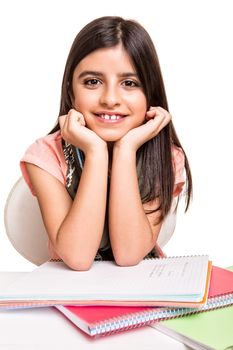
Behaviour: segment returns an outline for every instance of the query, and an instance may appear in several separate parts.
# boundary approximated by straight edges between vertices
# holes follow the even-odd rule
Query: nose
[[[116,106],[119,106],[121,102],[121,97],[117,87],[113,86],[106,86],[102,93],[100,97],[100,104],[103,106],[110,108],[112,108]]]

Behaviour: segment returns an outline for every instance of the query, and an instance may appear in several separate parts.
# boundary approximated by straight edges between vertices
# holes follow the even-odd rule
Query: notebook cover
[[[216,309],[212,311],[203,313],[195,314],[175,319],[164,321],[154,325],[153,327],[181,342],[195,349],[211,349],[218,350],[233,349],[233,305],[225,308]]]
[[[158,312],[165,309],[163,308],[135,307],[99,306],[64,306],[58,308],[62,312],[70,311],[73,315],[66,315],[66,317],[71,318],[74,323],[83,330],[90,334],[92,328],[96,326],[96,324],[105,322],[111,324],[111,318],[113,323],[118,318],[122,319],[127,323],[127,318],[129,319],[136,315],[141,316],[139,315],[145,316],[146,312],[151,312],[151,310],[158,310]],[[211,278],[209,291],[208,298],[214,297],[226,294],[233,293],[233,272],[214,266],[213,266],[211,274]],[[143,326],[145,324],[145,320],[142,319]],[[137,323],[137,327],[141,326]],[[149,319],[147,323],[151,322]]]
[[[224,269],[213,265],[212,269],[210,286],[208,296],[208,298],[225,294],[228,294],[233,292],[233,272],[227,269]]]

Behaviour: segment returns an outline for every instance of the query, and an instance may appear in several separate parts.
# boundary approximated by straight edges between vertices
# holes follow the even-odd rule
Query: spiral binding
[[[159,308],[149,309],[146,311],[135,313],[130,314],[123,316],[111,318],[107,320],[95,323],[89,326],[88,328],[90,335],[95,337],[108,335],[119,332],[148,325],[157,321],[180,317],[184,316],[208,311],[233,305],[233,293],[230,293],[215,297],[209,298],[206,304],[198,308]]]
[[[191,255],[186,255],[168,256],[152,258],[150,257],[144,259],[147,260],[151,260],[160,259],[158,260],[165,259],[165,260],[172,259],[188,258],[203,257],[208,257],[208,255],[202,254],[197,254],[193,255],[189,254]]]
[[[60,258],[53,258],[48,261],[50,262],[62,262],[64,261]]]

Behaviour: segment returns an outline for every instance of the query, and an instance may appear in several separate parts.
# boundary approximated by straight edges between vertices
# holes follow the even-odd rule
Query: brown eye
[[[124,86],[129,87],[137,87],[140,85],[138,83],[132,80],[125,80],[123,83]]]
[[[95,86],[101,83],[100,82],[98,79],[93,78],[91,79],[85,80],[84,84],[88,86]]]
[[[92,89],[96,88],[97,87],[101,84],[101,81],[100,80],[95,78],[90,78],[92,79],[88,79],[84,81],[84,85],[89,88]]]

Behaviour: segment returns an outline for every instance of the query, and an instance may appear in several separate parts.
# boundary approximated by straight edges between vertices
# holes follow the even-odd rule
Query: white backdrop
[[[223,0],[216,1],[154,0],[152,10],[151,2],[146,0],[142,2],[119,0],[114,2],[102,0],[94,1],[62,0],[52,1],[9,0],[0,2],[0,34],[1,38],[0,73],[1,121],[0,147],[1,155],[0,190],[0,270],[30,270],[33,266],[25,260],[14,250],[6,237],[3,218],[5,200],[13,184],[20,175],[18,163],[26,148],[37,138],[46,134],[54,124],[58,113],[61,81],[66,58],[71,44],[77,32],[89,21],[102,15],[117,15],[138,20],[149,32],[154,40],[158,52],[165,81],[170,108],[178,134],[188,155],[192,169],[194,185],[194,199],[190,211],[185,215],[180,210],[176,231],[165,250],[168,255],[176,255],[207,253],[216,265],[225,266],[233,264],[232,248],[233,244],[232,219],[233,178],[232,161],[232,129],[231,125],[232,113],[233,57],[232,39],[233,27],[231,1]]]

